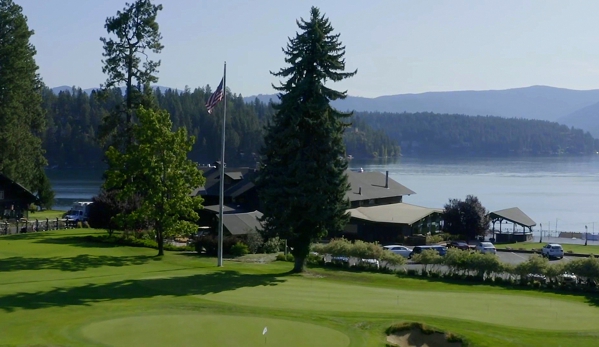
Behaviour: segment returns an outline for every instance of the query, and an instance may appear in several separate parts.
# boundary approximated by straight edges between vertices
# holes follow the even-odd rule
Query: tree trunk
[[[164,241],[163,234],[161,231],[157,231],[157,236],[158,252],[158,256],[163,256],[164,254]]]
[[[295,256],[294,259],[294,267],[292,271],[292,272],[296,273],[300,273],[304,271],[305,263],[305,256]]]

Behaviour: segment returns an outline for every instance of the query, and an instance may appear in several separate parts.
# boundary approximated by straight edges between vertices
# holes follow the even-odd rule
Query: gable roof
[[[248,233],[257,229],[261,230],[262,227],[259,221],[263,214],[257,210],[252,212],[227,214],[223,214],[223,224],[226,229],[233,235],[244,235]]]
[[[433,209],[405,203],[397,203],[392,204],[369,206],[364,206],[347,210],[349,211],[352,217],[366,221],[373,222],[411,225],[434,213],[442,213],[442,209]]]
[[[415,192],[390,178],[388,180],[388,188],[385,188],[386,178],[386,174],[379,172],[359,172],[348,170],[346,170],[351,189],[344,195],[351,201],[369,200],[372,199],[394,197],[415,194]]]
[[[234,182],[226,187],[224,193],[225,197],[236,197],[249,190],[254,187],[253,179],[256,174],[256,170],[248,167],[238,168],[225,168],[225,176],[231,178]],[[196,188],[192,193],[193,196],[201,195],[204,196],[218,196],[220,189],[220,168],[211,166],[209,167],[203,167],[199,168],[203,171],[203,175],[206,179],[205,186]]]
[[[507,220],[514,223],[524,226],[529,227],[535,226],[537,222],[535,222],[521,210],[517,207],[516,207],[495,211],[489,214],[492,219],[497,218]]]
[[[0,186],[11,186],[14,191],[18,192],[19,196],[24,199],[28,203],[33,203],[37,202],[38,198],[33,193],[23,186],[15,181],[14,181],[4,174],[0,173]]]

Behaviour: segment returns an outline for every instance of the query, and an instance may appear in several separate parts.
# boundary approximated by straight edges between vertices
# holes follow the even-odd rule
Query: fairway
[[[138,346],[166,346],[170,345],[187,346],[263,346],[267,345],[276,346],[287,346],[344,347],[349,345],[350,341],[348,336],[335,330],[315,325],[285,320],[260,317],[248,317],[213,315],[197,315],[183,314],[181,315],[165,315],[119,318],[90,324],[82,329],[83,335],[95,342],[117,347]]]
[[[394,323],[416,321],[467,337],[475,346],[595,346],[599,333],[599,299],[589,294],[557,294],[480,285],[452,284],[417,278],[401,278],[391,274],[357,273],[315,268],[303,275],[289,274],[292,263],[280,262],[261,264],[226,261],[223,268],[216,267],[216,259],[199,257],[195,254],[169,252],[162,258],[155,257],[156,250],[85,242],[82,236],[104,232],[82,229],[0,237],[0,346],[38,345],[43,346],[287,346],[385,346],[385,329]]]

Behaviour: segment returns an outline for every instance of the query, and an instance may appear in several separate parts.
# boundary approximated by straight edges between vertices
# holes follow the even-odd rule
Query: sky
[[[295,20],[309,17],[310,6],[317,6],[330,20],[346,49],[346,67],[348,71],[359,70],[353,78],[334,84],[335,89],[347,90],[349,95],[367,97],[436,91],[504,89],[540,85],[582,90],[599,88],[599,1],[564,0],[468,0],[405,1],[401,0],[251,0],[162,0],[163,8],[157,18],[163,38],[164,49],[158,57],[161,61],[158,85],[182,89],[218,84],[223,74],[223,63],[227,61],[227,87],[233,92],[244,96],[275,93],[271,85],[280,81],[269,73],[287,66],[281,49],[298,30]],[[39,73],[48,87],[65,85],[86,88],[97,87],[107,79],[102,72],[102,44],[99,39],[107,36],[104,25],[106,19],[125,7],[125,0],[14,0],[23,7],[30,29],[36,31],[30,42],[37,48],[36,60],[40,68]]]

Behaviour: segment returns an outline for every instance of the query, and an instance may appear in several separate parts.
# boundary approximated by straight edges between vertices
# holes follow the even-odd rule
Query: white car
[[[412,252],[412,248],[407,247],[402,245],[386,245],[388,246],[384,246],[384,249],[388,250],[394,253],[402,256],[406,258],[409,258],[409,256]]]
[[[484,254],[488,254],[487,253],[491,254],[495,254],[498,252],[497,251],[494,245],[490,242],[479,242],[476,247],[476,250]]]
[[[564,256],[564,251],[561,245],[559,244],[546,244],[542,249],[542,256],[549,258],[556,258],[562,259]]]

